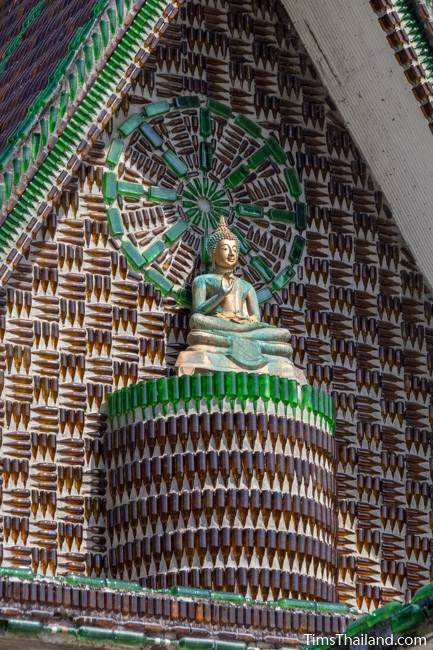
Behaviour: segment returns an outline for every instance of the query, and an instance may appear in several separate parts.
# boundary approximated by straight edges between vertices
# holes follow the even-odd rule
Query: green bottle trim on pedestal
[[[148,408],[153,410],[158,407],[165,411],[170,403],[177,410],[179,402],[188,403],[192,400],[198,402],[203,399],[208,403],[214,399],[221,403],[226,397],[232,406],[238,398],[243,406],[248,399],[255,405],[260,398],[266,404],[273,402],[277,408],[280,402],[286,408],[299,409],[325,421],[329,428],[333,431],[335,427],[334,407],[331,395],[313,386],[307,385],[301,386],[294,380],[256,373],[219,372],[215,373],[163,377],[156,380],[146,380],[113,392],[108,397],[108,414],[111,419],[132,413],[137,407],[144,411]]]

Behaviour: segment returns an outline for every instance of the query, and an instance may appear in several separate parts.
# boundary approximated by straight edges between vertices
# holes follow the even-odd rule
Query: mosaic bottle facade
[[[173,402],[167,402],[165,409],[139,407],[111,417],[105,443],[108,474],[107,528],[109,539],[109,567],[116,578],[138,579],[147,587],[164,589],[178,585],[205,589],[234,591],[259,600],[298,597],[335,602],[336,551],[335,440],[332,435],[333,422],[302,407],[304,401],[292,393],[291,404],[285,406],[280,392],[271,399],[262,400],[258,375],[244,373],[246,396],[238,398],[240,373],[216,373],[225,375],[223,398],[205,397],[204,385],[210,383],[208,375],[180,378],[180,397],[175,411]],[[194,382],[196,391],[199,379],[202,398],[191,395],[188,389]]]
[[[296,235],[306,240],[302,258],[295,256],[283,287],[262,302],[263,319],[291,328],[295,363],[304,367],[310,382],[332,393],[336,411],[336,486],[338,509],[336,593],[341,601],[368,607],[402,596],[431,580],[431,527],[430,468],[431,442],[432,302],[421,274],[400,236],[386,203],[279,3],[268,2],[210,3],[187,2],[122,102],[112,120],[107,113],[106,132],[72,163],[64,190],[52,193],[43,226],[2,294],[0,327],[2,368],[1,418],[2,430],[2,564],[30,567],[43,573],[87,572],[101,576],[114,570],[109,549],[121,539],[135,536],[134,525],[122,528],[117,501],[107,513],[112,465],[127,466],[127,447],[105,458],[102,446],[107,419],[100,413],[110,391],[146,378],[169,375],[178,352],[185,347],[189,312],[132,266],[107,220],[105,172],[130,184],[149,177],[154,186],[171,190],[178,182],[172,154],[168,166],[144,134],[119,134],[119,126],[149,103],[193,95],[213,99],[257,123],[290,155],[288,167],[296,168],[303,192],[297,199],[285,192],[285,204],[280,206],[281,189],[273,183],[279,172],[275,159],[258,160],[256,178],[241,178],[235,203],[261,206],[265,213],[237,215],[250,260],[265,253],[274,276],[268,278],[262,263],[246,266],[258,288],[265,289],[283,269]],[[200,140],[189,108],[154,118],[151,127],[166,144],[162,152],[172,152],[191,169],[200,163]],[[141,212],[142,197],[134,197],[123,185],[124,197],[116,205],[133,244],[149,247],[174,208],[156,204]],[[224,130],[224,116],[216,116],[201,161],[213,149],[212,164],[218,183],[244,164],[257,148],[252,135],[251,151],[235,149],[233,131]],[[194,269],[201,231],[187,241],[152,253],[163,274],[182,274],[182,260]],[[271,225],[266,211],[276,208],[296,215]],[[306,227],[298,234],[295,203],[306,204]],[[114,166],[109,158],[115,139],[127,142]],[[139,239],[152,222],[152,237]],[[126,571],[138,571],[127,557]],[[315,597],[333,598],[332,592]]]

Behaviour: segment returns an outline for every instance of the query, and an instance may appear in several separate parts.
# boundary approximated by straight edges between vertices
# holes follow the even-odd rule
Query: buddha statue
[[[208,251],[215,272],[197,276],[192,283],[192,314],[190,320],[190,332],[187,339],[188,346],[187,350],[179,354],[176,365],[179,374],[188,374],[215,371],[225,371],[266,373],[297,380],[302,384],[307,383],[303,372],[293,365],[289,330],[260,321],[260,311],[256,292],[252,284],[234,274],[239,254],[239,243],[235,234],[230,231],[222,216],[218,228],[209,236]]]

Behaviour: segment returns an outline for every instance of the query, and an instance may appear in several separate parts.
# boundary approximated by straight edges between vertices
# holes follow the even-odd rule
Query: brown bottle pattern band
[[[117,578],[138,579],[145,587],[164,588],[178,585],[239,592],[245,595],[262,598],[298,597],[335,601],[336,558],[335,543],[337,529],[334,473],[336,445],[331,434],[306,423],[271,414],[247,412],[205,412],[201,412],[135,422],[107,432],[104,442],[108,474],[107,530],[109,543],[108,556],[109,571]]]

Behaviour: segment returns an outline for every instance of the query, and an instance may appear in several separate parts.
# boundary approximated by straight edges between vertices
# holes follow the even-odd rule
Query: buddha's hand
[[[225,274],[222,278],[221,283],[221,288],[223,292],[226,296],[228,294],[232,291],[234,284],[234,277],[233,275],[229,276]]]

